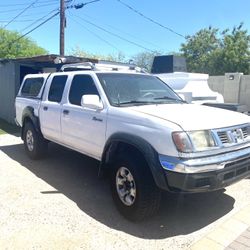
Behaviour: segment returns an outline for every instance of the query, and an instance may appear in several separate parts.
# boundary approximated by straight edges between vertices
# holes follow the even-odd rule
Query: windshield
[[[170,103],[183,102],[183,100],[167,85],[159,79],[151,75],[128,74],[116,73],[96,73],[100,81],[109,100],[111,105],[116,106],[142,105],[153,104],[166,103]]]

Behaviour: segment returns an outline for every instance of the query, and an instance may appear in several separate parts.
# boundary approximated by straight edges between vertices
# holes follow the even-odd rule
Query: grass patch
[[[12,134],[18,133],[20,132],[20,128],[18,126],[11,124],[0,118],[0,135],[3,134],[7,134],[5,133]]]

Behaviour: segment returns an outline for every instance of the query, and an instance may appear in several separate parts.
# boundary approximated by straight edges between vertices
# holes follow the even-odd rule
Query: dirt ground
[[[117,211],[112,200],[107,179],[97,179],[98,162],[82,155],[54,144],[50,144],[48,157],[39,161],[32,161],[26,156],[22,142],[19,137],[7,134],[0,136],[0,249],[7,249],[126,249],[188,249],[191,245],[216,226],[224,221],[245,206],[250,203],[250,179],[243,180],[222,191],[204,194],[186,195],[180,195],[164,194],[160,210],[156,216],[146,221],[139,223],[131,223],[124,219]]]

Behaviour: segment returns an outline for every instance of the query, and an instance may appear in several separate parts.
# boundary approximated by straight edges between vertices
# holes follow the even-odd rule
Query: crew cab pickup
[[[165,83],[155,76],[144,73],[134,67],[85,63],[80,65],[70,65],[63,67],[62,72],[27,75],[24,79],[16,99],[16,122],[22,127],[21,134],[27,154],[33,159],[41,158],[46,151],[48,142],[54,142],[94,158],[100,161],[100,173],[108,173],[110,180],[113,199],[119,211],[127,218],[131,220],[141,220],[154,214],[159,207],[162,190],[173,192],[206,192],[221,189],[242,179],[250,176],[250,117],[240,113],[194,104],[187,104]]]

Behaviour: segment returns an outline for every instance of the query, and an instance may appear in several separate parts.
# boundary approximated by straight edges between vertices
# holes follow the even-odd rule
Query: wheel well
[[[29,122],[33,124],[32,119],[31,118],[27,116],[27,117],[24,118],[22,123],[21,136],[22,141],[24,138],[24,131],[25,123]]]
[[[24,136],[23,132],[24,134],[25,123],[29,122],[30,123],[32,124],[35,130],[38,134],[38,135],[44,139],[44,138],[41,131],[40,126],[39,120],[37,117],[33,116],[30,116],[28,115],[24,117],[22,124],[21,136],[22,140],[24,140]]]
[[[147,166],[154,179],[154,180],[158,187],[164,190],[169,190],[164,173],[163,169],[160,164],[157,153],[154,149],[149,143],[144,140],[140,138],[135,136],[131,137],[126,134],[121,134],[119,139],[114,136],[106,146],[103,153],[101,162],[99,168],[99,176],[106,176],[107,171],[113,165],[117,155],[121,154],[127,154],[130,156],[136,157],[139,161],[143,161]]]
[[[113,142],[108,148],[106,151],[105,155],[105,159],[103,159],[105,164],[105,167],[109,167],[109,165],[113,163],[117,156],[118,155],[123,154],[127,154],[132,155],[137,158],[146,162],[146,160],[143,153],[135,146],[125,142]]]
[[[23,125],[27,122],[31,122],[32,124],[32,121],[30,117],[25,117],[23,121]]]

